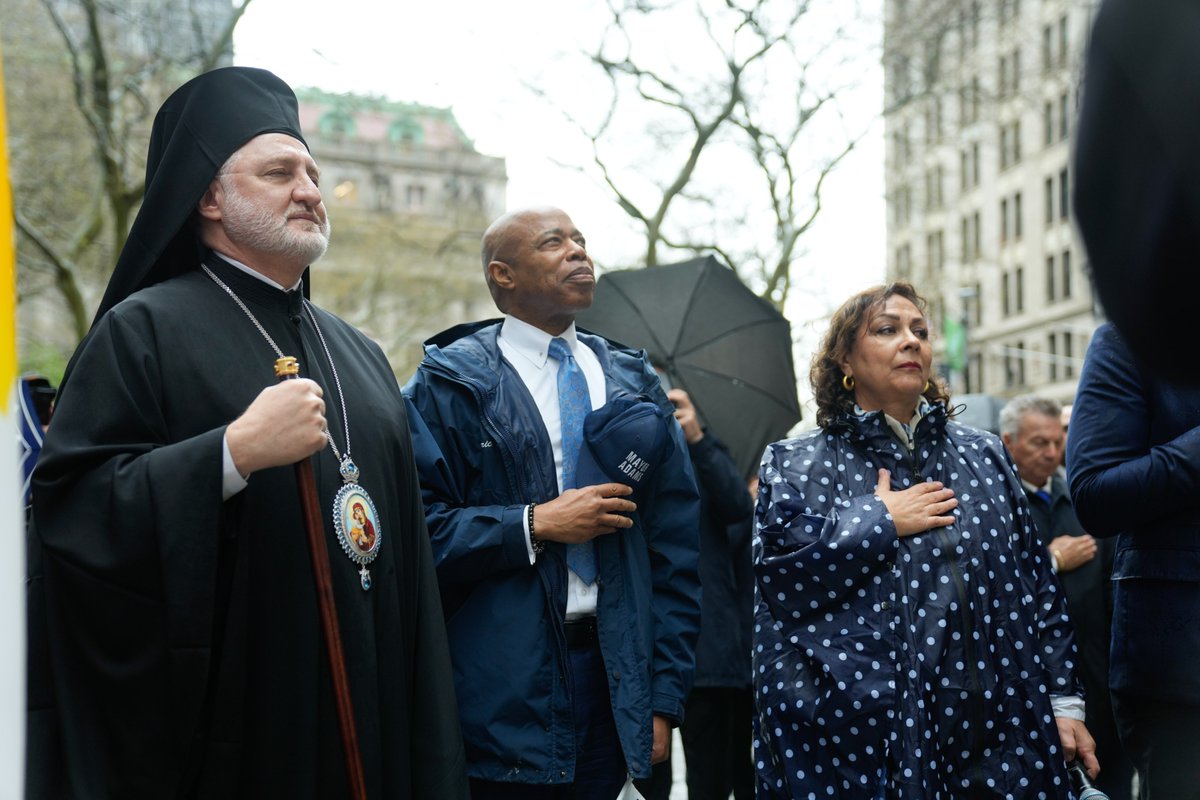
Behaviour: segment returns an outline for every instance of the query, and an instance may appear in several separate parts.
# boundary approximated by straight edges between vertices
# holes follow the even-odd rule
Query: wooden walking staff
[[[297,481],[312,566],[322,628],[327,651],[351,795],[356,800],[366,800],[367,796],[348,679],[335,604],[330,567],[312,464],[309,458],[304,458],[295,464]],[[295,357],[283,357],[275,361],[275,374],[281,381],[298,377],[299,367]]]

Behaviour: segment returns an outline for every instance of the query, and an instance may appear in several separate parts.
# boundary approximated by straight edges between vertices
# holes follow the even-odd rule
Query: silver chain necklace
[[[338,396],[346,442],[344,454],[340,452],[327,425],[323,432],[338,462],[343,485],[335,496],[333,507],[333,518],[340,545],[348,558],[360,566],[360,580],[363,590],[371,588],[371,578],[367,566],[377,557],[382,541],[382,529],[374,503],[359,483],[360,471],[351,457],[349,418],[336,366],[311,304],[305,297],[301,299],[328,360]],[[205,264],[200,266],[216,285],[225,291],[250,320],[280,359],[285,357],[282,350],[238,295]]]

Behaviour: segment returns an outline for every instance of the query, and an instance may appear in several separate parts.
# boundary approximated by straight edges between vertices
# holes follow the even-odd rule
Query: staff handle
[[[312,463],[308,457],[294,464],[307,541],[312,563],[314,583],[324,639],[326,646],[351,796],[356,800],[367,800],[365,781],[358,741],[350,690],[332,584],[331,569],[324,534],[324,524],[320,514],[318,497]],[[299,370],[297,359],[289,356],[275,361],[275,374],[281,381],[298,378]]]

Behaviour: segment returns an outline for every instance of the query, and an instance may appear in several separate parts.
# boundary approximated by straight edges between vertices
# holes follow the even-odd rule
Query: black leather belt
[[[579,619],[566,622],[565,627],[565,636],[568,647],[572,649],[577,649],[591,647],[598,642],[596,617],[585,617]]]

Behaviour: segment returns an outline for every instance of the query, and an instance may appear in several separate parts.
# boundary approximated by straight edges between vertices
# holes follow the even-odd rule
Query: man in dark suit
[[[1028,394],[1011,400],[1000,412],[1001,437],[1016,463],[1039,537],[1047,548],[1067,599],[1080,659],[1079,669],[1086,691],[1086,726],[1094,737],[1102,772],[1095,783],[1114,800],[1127,800],[1131,797],[1132,765],[1120,745],[1108,689],[1110,630],[1112,614],[1110,582],[1113,540],[1096,540],[1083,529],[1072,506],[1066,481],[1058,470],[1065,444],[1061,405],[1050,399]]]
[[[1086,357],[1074,405],[1068,445],[1071,493],[1080,521],[1097,537],[1116,537],[1113,573],[1113,614],[1110,685],[1122,743],[1137,767],[1144,800],[1200,800],[1200,469],[1200,389],[1166,382],[1144,367],[1112,324],[1097,329]]]

